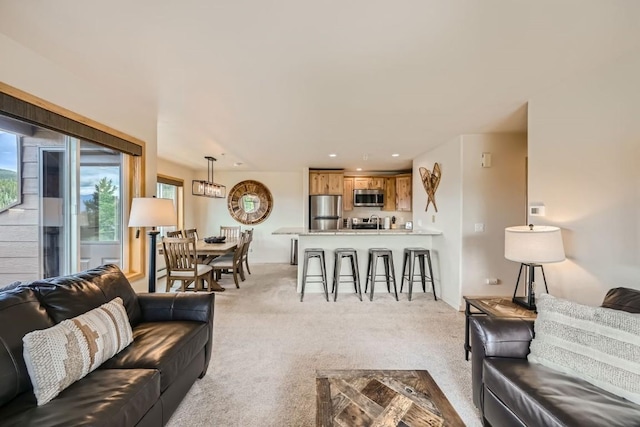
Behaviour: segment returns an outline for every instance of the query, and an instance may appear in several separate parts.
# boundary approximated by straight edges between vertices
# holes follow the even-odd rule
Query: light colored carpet
[[[195,383],[169,422],[169,427],[186,426],[315,426],[315,370],[321,369],[427,369],[461,417],[468,426],[480,426],[479,416],[471,400],[471,363],[464,360],[464,315],[441,301],[435,302],[432,295],[414,291],[414,300],[408,303],[406,293],[401,294],[399,303],[378,284],[373,302],[358,300],[355,294],[340,294],[337,302],[326,302],[322,294],[307,294],[302,304],[296,291],[296,267],[283,264],[257,264],[251,266],[253,274],[236,289],[230,276],[225,276],[220,283],[227,288],[225,292],[216,294],[213,354],[207,375]]]

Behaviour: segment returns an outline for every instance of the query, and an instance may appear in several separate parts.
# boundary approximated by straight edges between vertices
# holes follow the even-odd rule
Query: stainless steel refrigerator
[[[342,228],[342,195],[311,195],[309,205],[309,230],[333,230]]]

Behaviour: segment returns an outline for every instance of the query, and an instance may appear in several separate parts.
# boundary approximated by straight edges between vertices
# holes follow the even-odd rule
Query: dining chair
[[[174,282],[178,280],[182,282],[181,290],[184,292],[191,283],[195,283],[195,290],[198,291],[198,286],[201,282],[204,289],[204,281],[208,281],[208,289],[210,292],[212,287],[213,271],[212,266],[198,262],[196,247],[196,242],[194,238],[173,238],[165,237],[162,241],[165,260],[167,270],[166,283],[166,292],[169,292]]]
[[[242,269],[244,272],[244,267],[246,267],[246,271],[250,274],[251,274],[248,263],[248,256],[250,245],[252,241],[253,237],[253,233],[254,229],[247,229],[249,230],[245,230],[246,236],[246,242],[245,242],[242,256],[241,263],[243,265]]]
[[[185,237],[190,238],[195,238],[196,242],[199,240],[198,237],[197,229],[195,228],[191,229],[187,229],[183,231]]]
[[[182,230],[179,230],[175,231],[169,231],[166,233],[166,237],[173,238],[179,238],[183,237]]]
[[[237,246],[233,253],[221,256],[212,260],[209,264],[213,269],[213,272],[216,280],[220,280],[222,272],[228,272],[232,273],[236,288],[239,288],[239,278],[244,281],[244,274],[242,268],[242,256],[246,239],[246,233],[242,232],[240,236]]]
[[[241,226],[220,226],[220,236],[224,236],[228,239],[238,239],[240,236],[241,230]]]

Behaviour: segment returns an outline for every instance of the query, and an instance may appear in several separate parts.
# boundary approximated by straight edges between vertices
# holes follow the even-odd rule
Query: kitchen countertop
[[[416,229],[412,230],[400,229],[388,229],[374,230],[364,229],[360,230],[356,229],[345,229],[321,231],[309,230],[304,227],[283,227],[272,232],[273,235],[291,235],[314,236],[325,236],[335,235],[339,236],[350,235],[405,235],[441,235],[442,231],[431,229]]]

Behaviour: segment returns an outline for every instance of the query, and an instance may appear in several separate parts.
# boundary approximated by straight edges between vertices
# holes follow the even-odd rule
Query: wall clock
[[[273,206],[273,198],[271,193],[265,185],[257,181],[251,180],[246,180],[238,183],[230,190],[227,198],[229,214],[238,222],[249,225],[258,224],[264,221],[271,213]]]

